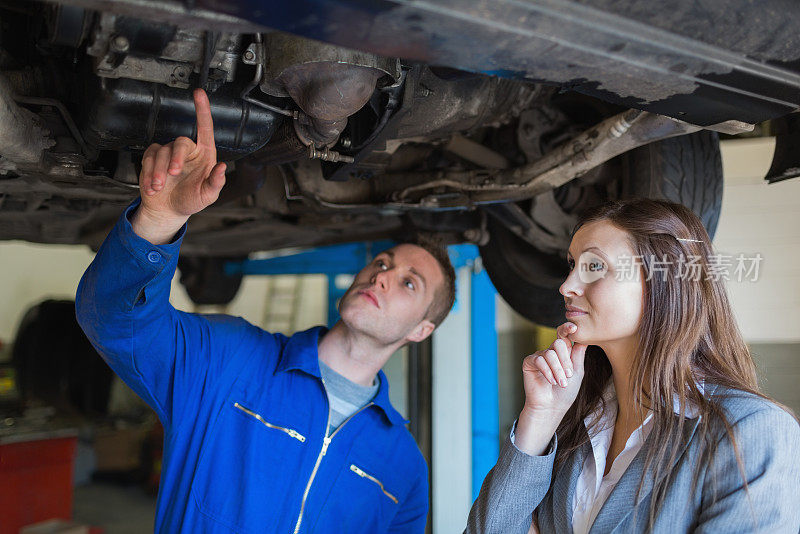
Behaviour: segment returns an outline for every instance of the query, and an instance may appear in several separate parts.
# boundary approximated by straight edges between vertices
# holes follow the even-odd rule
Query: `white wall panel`
[[[742,253],[747,256],[760,253],[763,257],[757,282],[730,280],[727,285],[730,298],[743,335],[748,342],[787,342],[800,341],[800,178],[769,185],[763,179],[770,165],[775,141],[771,138],[725,140],[721,145],[725,182],[721,217],[714,243],[717,252],[735,256]]]
[[[470,302],[469,269],[459,269],[457,284],[457,302],[454,309],[434,333],[432,343],[432,465],[433,531],[438,534],[462,532],[472,503],[471,489],[471,403],[470,338],[469,334],[470,320],[469,308]]]

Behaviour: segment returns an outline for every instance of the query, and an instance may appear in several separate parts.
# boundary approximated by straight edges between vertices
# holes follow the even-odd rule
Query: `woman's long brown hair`
[[[647,441],[668,445],[661,447],[649,447],[645,460],[644,474],[649,473],[655,478],[648,522],[652,526],[666,495],[671,477],[667,476],[681,448],[687,407],[693,405],[699,411],[700,419],[694,439],[700,439],[703,446],[693,480],[692,494],[703,466],[713,456],[716,442],[713,435],[723,428],[733,445],[741,475],[746,477],[731,426],[717,399],[705,397],[696,385],[702,381],[708,386],[714,384],[764,397],[758,388],[755,365],[734,318],[722,277],[715,274],[714,255],[710,239],[699,218],[689,209],[679,204],[649,199],[630,199],[603,204],[583,214],[572,233],[590,222],[606,221],[627,232],[636,259],[641,259],[641,270],[638,274],[645,277],[644,309],[639,328],[639,340],[631,372],[631,383],[637,385],[632,397],[641,417],[650,409],[653,413],[653,426]],[[591,345],[587,350],[584,380],[576,400],[562,421],[558,430],[559,442],[556,463],[560,467],[570,454],[589,440],[583,420],[596,409],[603,410],[602,393],[611,375],[611,366],[601,348]],[[677,270],[682,260],[685,265],[692,259],[691,276],[681,277]],[[674,407],[675,398],[680,408],[677,416]],[[642,490],[643,476],[636,495]]]

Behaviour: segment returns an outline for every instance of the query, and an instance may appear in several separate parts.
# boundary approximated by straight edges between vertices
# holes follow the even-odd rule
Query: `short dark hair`
[[[452,308],[455,301],[456,291],[456,274],[448,253],[447,248],[441,240],[426,234],[421,234],[399,244],[409,244],[417,246],[423,249],[436,259],[443,275],[443,284],[434,293],[433,300],[424,317],[431,321],[437,328],[444,320]]]

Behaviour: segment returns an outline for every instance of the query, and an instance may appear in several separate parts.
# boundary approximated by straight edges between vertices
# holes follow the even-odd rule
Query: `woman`
[[[791,414],[758,392],[754,363],[735,323],[707,233],[698,218],[683,205],[640,199],[608,203],[585,214],[576,227],[567,257],[571,271],[560,289],[566,304],[566,319],[549,349],[529,356],[523,362],[525,404],[494,468],[487,476],[470,513],[467,532],[512,534],[531,531],[588,533],[623,532],[799,532],[800,528],[800,428]]]

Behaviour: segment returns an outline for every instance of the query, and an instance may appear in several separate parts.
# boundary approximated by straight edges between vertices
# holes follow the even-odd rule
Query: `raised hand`
[[[584,374],[584,361],[587,345],[571,342],[568,337],[578,329],[574,323],[567,322],[557,328],[557,337],[547,350],[539,351],[526,357],[523,362],[523,380],[525,392],[525,403],[517,422],[515,444],[522,451],[532,455],[542,454],[568,409],[576,399]]]
[[[155,244],[162,244],[169,241],[190,216],[200,211],[216,201],[225,182],[225,164],[217,161],[210,104],[206,93],[201,89],[195,89],[194,96],[197,125],[197,143],[183,136],[165,145],[151,144],[144,153],[139,181],[142,202],[132,221],[136,233]]]
[[[571,342],[568,336],[576,330],[577,326],[569,321],[557,327],[557,337],[548,349],[540,351],[526,357],[523,361],[523,380],[525,391],[525,408],[529,410],[545,410],[557,413],[566,413],[577,395],[583,376],[586,345]]]

